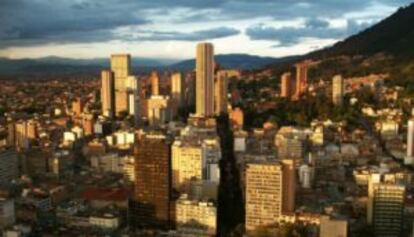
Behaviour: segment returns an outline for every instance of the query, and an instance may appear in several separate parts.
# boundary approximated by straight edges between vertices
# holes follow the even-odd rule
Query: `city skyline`
[[[293,0],[283,1],[255,0],[155,0],[151,1],[121,0],[78,0],[57,2],[52,0],[3,0],[0,17],[4,22],[0,26],[0,231],[3,237],[28,236],[219,237],[414,237],[414,83],[414,4],[395,10],[406,0]],[[55,52],[83,57],[102,54],[100,59],[86,60],[52,57],[35,60],[13,60],[1,57],[6,52],[13,54],[40,55]],[[145,61],[172,62],[174,57],[187,57],[195,59],[162,66],[144,65]],[[291,57],[277,58],[250,56],[242,53],[281,56],[285,54],[303,54]],[[306,54],[309,50],[321,48],[344,37],[348,38],[331,47]],[[145,57],[153,55],[170,58],[155,60]],[[395,12],[377,24],[390,9]],[[369,26],[368,30],[349,36]]]
[[[331,45],[374,24],[388,16],[399,7],[405,6],[411,2],[406,0],[392,1],[387,0],[353,1],[292,1],[288,4],[280,1],[258,1],[254,2],[240,1],[181,1],[165,2],[164,0],[145,2],[123,1],[124,2],[109,1],[106,5],[94,0],[63,3],[58,5],[48,4],[48,0],[22,1],[5,1],[1,10],[3,23],[0,29],[0,57],[19,58],[32,58],[48,56],[56,56],[74,58],[98,58],[115,53],[128,52],[135,56],[162,59],[185,59],[193,57],[196,43],[200,41],[208,41],[214,44],[217,52],[222,54],[241,53],[263,56],[280,57],[290,55],[301,54]],[[98,18],[93,16],[102,13],[108,13]],[[42,15],[46,11],[51,13]]]

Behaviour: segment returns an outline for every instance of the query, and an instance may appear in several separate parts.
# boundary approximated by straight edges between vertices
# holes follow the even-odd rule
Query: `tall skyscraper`
[[[114,74],[115,82],[115,111],[117,116],[122,112],[128,111],[128,95],[126,86],[127,84],[127,78],[131,72],[131,58],[129,54],[115,54],[111,56],[111,70]]]
[[[182,74],[178,72],[171,75],[171,94],[172,98],[178,107],[181,107],[183,104],[183,85]]]
[[[38,136],[38,122],[35,120],[32,119],[27,121],[27,138],[32,139],[36,139]]]
[[[337,75],[333,77],[332,82],[332,100],[335,105],[339,105],[340,107],[343,103],[344,89],[344,81],[341,75]]]
[[[311,63],[310,61],[304,61],[304,62],[296,64],[295,66],[296,68],[296,79],[295,98],[298,99],[299,99],[302,94],[307,90],[308,84],[308,69]]]
[[[288,72],[283,74],[282,73],[281,80],[281,97],[288,98],[292,96],[293,94],[294,85],[293,83],[292,74]]]
[[[196,98],[195,94],[196,94],[195,90],[196,84],[196,75],[195,71],[193,71],[185,74],[185,85],[186,85],[184,94],[185,100],[186,105],[193,106],[195,105]]]
[[[212,43],[201,43],[197,45],[196,62],[196,114],[200,116],[206,116],[206,117],[214,115],[214,49]]]
[[[15,125],[15,137],[16,147],[18,150],[23,149],[29,148],[28,126],[28,123],[29,122],[21,120],[23,121],[18,121]]]
[[[127,81],[128,101],[128,109],[129,115],[133,115],[134,119],[135,126],[139,126],[141,122],[141,101],[140,94],[141,89],[139,81],[137,77],[135,76],[128,76]]]
[[[103,70],[101,74],[101,95],[102,111],[103,115],[110,118],[114,116],[115,108],[115,93],[114,76],[113,72],[109,70]]]
[[[135,193],[130,205],[129,212],[130,222],[131,228],[169,228],[171,217],[173,214],[171,209],[172,205],[171,200],[171,171],[170,148],[165,135],[147,135],[146,137],[138,141],[134,151],[135,157]]]
[[[221,113],[227,113],[228,99],[227,95],[228,93],[228,76],[227,71],[220,70],[216,73],[215,90],[215,97],[214,101],[215,107],[215,112],[218,116]]]
[[[407,135],[407,152],[404,162],[407,165],[413,165],[414,163],[414,119],[410,119],[408,122]]]
[[[7,145],[10,146],[16,146],[16,126],[14,121],[10,120],[9,120],[7,124]]]
[[[295,210],[295,201],[296,179],[295,164],[294,159],[286,159],[281,161],[283,174],[282,183],[283,183],[282,204],[282,212],[285,213],[293,213]]]
[[[368,195],[367,218],[367,222],[373,226],[375,234],[375,236],[400,236],[402,230],[405,199],[405,186],[391,183],[384,183],[381,179],[381,174],[376,173],[370,175],[368,185]]]
[[[154,70],[151,74],[151,87],[152,91],[151,95],[154,96],[155,96],[159,95],[159,76],[157,72],[155,71]]]

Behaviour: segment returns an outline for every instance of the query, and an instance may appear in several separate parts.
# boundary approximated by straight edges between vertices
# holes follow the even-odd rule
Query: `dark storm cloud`
[[[334,28],[330,27],[328,22],[318,19],[308,19],[305,23],[303,27],[285,27],[277,28],[260,24],[252,26],[246,29],[246,34],[250,39],[255,40],[265,40],[276,41],[279,43],[276,47],[283,46],[288,46],[296,44],[300,42],[304,38],[331,39],[338,39],[357,33],[362,30],[370,26],[366,23],[360,24],[352,20],[348,20],[346,27],[342,28]]]
[[[323,38],[327,35],[326,30],[330,30],[326,22],[319,19],[340,17],[349,12],[363,11],[375,5],[381,4],[394,7],[408,4],[412,0],[280,0],[127,0],[75,0],[67,1],[45,0],[1,0],[0,11],[0,46],[4,47],[35,44],[71,42],[98,42],[113,40],[125,40],[121,35],[112,33],[114,29],[127,26],[141,26],[154,21],[153,17],[166,17],[173,16],[176,9],[186,9],[193,14],[174,15],[172,23],[207,22],[225,20],[237,20],[261,17],[270,17],[277,20],[287,20],[306,17],[314,20],[309,22],[305,29],[315,29],[316,33],[306,32],[302,34],[290,28],[279,30],[261,26],[250,27],[247,31],[252,39],[280,37],[283,42],[293,42],[292,37],[304,35],[318,35]],[[169,32],[156,32],[152,35],[141,38],[141,40],[188,40],[192,41],[197,40],[218,38],[238,34],[235,29],[225,28],[217,28],[206,31],[199,31],[191,33]],[[282,32],[284,36],[280,36]]]
[[[7,0],[0,9],[0,19],[2,23],[0,26],[0,46],[4,47],[8,46],[50,43],[77,42],[87,42],[111,40],[114,36],[110,32],[115,28],[123,26],[136,25],[142,25],[148,23],[149,21],[134,15],[132,12],[128,12],[116,11],[116,7],[110,9],[107,7],[102,7],[98,4],[85,2],[81,3],[79,2],[76,6],[63,3],[58,4],[54,1],[50,0],[18,0],[14,2]]]

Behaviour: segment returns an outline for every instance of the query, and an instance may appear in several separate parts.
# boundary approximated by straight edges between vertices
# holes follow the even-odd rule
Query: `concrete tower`
[[[178,72],[171,75],[171,94],[172,98],[179,108],[180,107],[183,105],[183,85],[182,74]]]
[[[128,111],[128,99],[127,86],[126,88],[127,83],[127,79],[131,72],[131,56],[128,54],[115,54],[111,56],[111,70],[114,74],[115,88],[115,109],[116,115],[119,115],[121,112]]]
[[[155,71],[154,70],[151,74],[151,87],[152,91],[151,95],[154,96],[160,95],[159,94],[159,77],[157,72]]]
[[[115,97],[114,80],[114,76],[112,71],[108,70],[103,70],[101,74],[101,94],[102,112],[104,116],[109,117],[111,118],[114,114],[115,108],[115,103],[114,99]]]
[[[407,135],[407,154],[404,160],[404,163],[408,165],[412,165],[414,162],[414,119],[410,119],[408,122]]]
[[[210,116],[214,115],[214,49],[212,43],[201,43],[197,45],[196,54],[196,114],[200,116]]]
[[[344,87],[344,83],[343,79],[341,75],[337,75],[333,77],[332,84],[332,100],[335,105],[337,105],[341,106],[343,103]]]
[[[228,75],[226,71],[218,71],[216,76],[215,89],[215,112],[218,116],[221,113],[227,113],[228,101],[227,95],[228,93]]]
[[[288,72],[283,74],[282,73],[281,80],[281,97],[288,98],[292,96],[293,94],[294,84],[291,82],[293,82],[292,78],[292,74]]]

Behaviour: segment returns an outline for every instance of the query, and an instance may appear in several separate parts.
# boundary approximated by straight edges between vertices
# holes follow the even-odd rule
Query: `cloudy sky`
[[[17,58],[55,56],[82,58],[108,57],[111,53],[128,52],[137,57],[176,59],[193,58],[196,43],[202,41],[214,42],[216,54],[241,53],[277,57],[305,53],[319,48],[328,46],[377,22],[396,11],[399,7],[408,5],[413,0],[0,0],[0,57]]]

